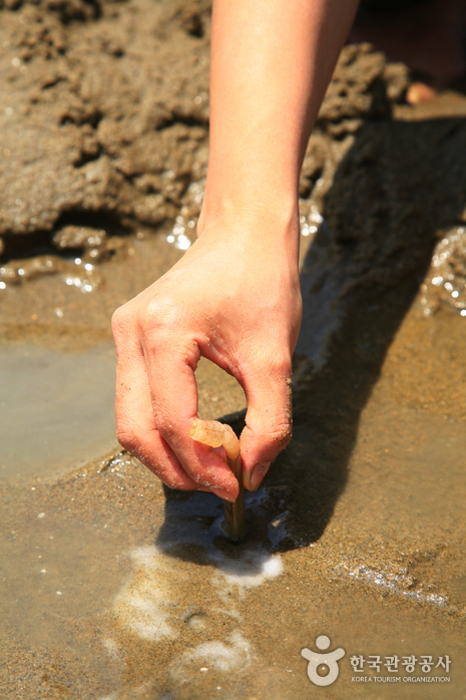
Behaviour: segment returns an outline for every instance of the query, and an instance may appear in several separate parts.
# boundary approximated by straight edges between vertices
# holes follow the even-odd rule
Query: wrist
[[[206,233],[214,230],[218,236],[220,231],[224,231],[226,235],[231,235],[234,230],[234,236],[261,238],[265,236],[271,244],[273,239],[299,242],[299,207],[297,195],[280,193],[277,197],[269,193],[258,196],[252,196],[250,192],[230,195],[225,193],[213,193],[207,186],[197,228],[198,237],[206,235]]]

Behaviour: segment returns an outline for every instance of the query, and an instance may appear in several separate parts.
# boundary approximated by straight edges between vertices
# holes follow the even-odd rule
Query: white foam
[[[250,551],[244,553],[240,559],[236,560],[224,560],[219,566],[219,572],[227,583],[234,585],[241,589],[250,589],[261,585],[267,580],[277,577],[283,572],[283,564],[280,555],[266,555],[265,553],[256,551]]]
[[[118,646],[114,639],[109,638],[105,638],[102,643],[105,648],[110,656],[115,659],[118,658]]]
[[[134,561],[136,565],[143,566],[151,569],[155,569],[159,568],[160,561],[159,563],[160,550],[154,545],[146,545],[134,549],[129,552],[130,558]]]
[[[168,556],[158,547],[151,545],[137,548],[131,551],[129,555],[135,567],[133,574],[115,598],[113,609],[118,622],[130,632],[147,641],[161,641],[179,636],[185,626],[180,623],[180,612],[174,604],[178,597],[189,600],[190,580],[185,571],[182,562],[178,562],[176,558]],[[235,604],[235,597],[228,594],[233,588],[241,598],[250,590],[281,574],[284,569],[280,555],[271,555],[258,549],[240,551],[236,559],[230,559],[218,550],[209,552],[210,561],[215,566],[212,578],[204,581],[206,600],[211,599],[211,609],[239,619]],[[199,654],[205,654],[206,658],[216,658],[221,666],[233,662],[246,642],[235,636],[228,647],[221,641],[210,640],[196,648]],[[223,604],[218,609],[214,601],[217,596]]]
[[[251,647],[249,642],[242,636],[240,632],[236,631],[225,638],[225,642],[216,640],[209,641],[201,644],[185,652],[177,663],[176,660],[172,666],[171,675],[178,678],[186,673],[186,665],[198,664],[209,669],[214,669],[223,672],[230,672],[240,668],[243,669],[249,665],[251,654]]]
[[[155,601],[143,597],[139,595],[129,595],[120,601],[120,612],[126,612],[127,626],[140,637],[149,641],[155,641],[163,637],[171,637],[176,634],[168,622],[168,616],[159,606]]]
[[[176,636],[176,632],[170,624],[169,619],[169,608],[171,601],[170,589],[167,574],[170,570],[163,556],[155,546],[145,546],[131,551],[130,556],[137,566],[134,578],[127,583],[116,597],[114,604],[114,611],[120,623],[125,627],[143,639],[150,641],[155,641]]]

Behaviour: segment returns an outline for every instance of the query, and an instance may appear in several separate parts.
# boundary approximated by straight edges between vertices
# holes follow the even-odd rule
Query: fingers
[[[144,359],[140,346],[128,347],[125,343],[123,351],[121,343],[117,343],[118,353],[116,388],[116,410],[117,438],[122,446],[137,457],[142,463],[152,471],[169,487],[182,490],[192,490],[197,488],[197,483],[186,474],[170,447],[156,429],[153,415]]]
[[[291,360],[287,359],[281,362],[275,360],[271,366],[264,362],[264,368],[243,373],[242,382],[246,394],[248,406],[246,417],[246,426],[241,434],[240,445],[243,464],[243,482],[246,489],[256,490],[267,472],[271,462],[290,441],[292,432],[291,369]]]
[[[116,417],[118,441],[170,487],[183,490],[203,489],[211,491],[226,500],[235,501],[239,490],[238,483],[222,456],[213,452],[210,448],[194,441],[188,436],[192,421],[197,415],[197,390],[194,373],[199,357],[197,344],[193,343],[189,352],[182,353],[179,348],[183,345],[174,341],[174,332],[170,331],[170,343],[165,344],[153,338],[153,333],[145,328],[136,330],[136,314],[127,308],[114,313],[112,325],[117,352]],[[147,321],[147,313],[143,317]]]
[[[142,345],[152,406],[152,411],[158,433],[171,448],[185,472],[195,483],[197,488],[207,488],[226,500],[235,501],[239,491],[239,485],[231,470],[221,456],[208,447],[193,440],[189,435],[193,419],[197,417],[198,399],[194,371],[200,356],[198,345],[193,340],[188,347],[185,341],[174,342],[173,333],[170,334],[170,345],[163,343],[162,339],[164,334],[147,332],[142,336]]]

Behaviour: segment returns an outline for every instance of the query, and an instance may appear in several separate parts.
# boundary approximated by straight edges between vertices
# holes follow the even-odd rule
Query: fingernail
[[[254,466],[249,476],[249,490],[256,490],[267,472],[270,466],[271,462],[257,462]]]
[[[234,502],[235,499],[232,494],[221,488],[211,488],[210,490],[216,495],[220,497],[222,499],[230,502]]]

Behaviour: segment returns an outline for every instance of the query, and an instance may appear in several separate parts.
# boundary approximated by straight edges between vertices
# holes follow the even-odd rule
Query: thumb
[[[272,369],[243,374],[243,385],[246,395],[248,406],[245,422],[246,426],[241,434],[240,447],[243,465],[243,483],[246,489],[251,490],[257,489],[268,470],[271,462],[284,449],[291,439],[292,431],[291,359]]]

